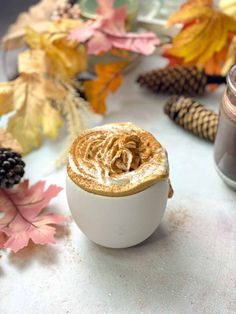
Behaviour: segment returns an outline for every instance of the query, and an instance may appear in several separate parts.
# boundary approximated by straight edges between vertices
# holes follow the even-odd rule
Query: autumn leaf
[[[214,54],[212,58],[207,61],[204,66],[205,72],[210,75],[221,74],[222,74],[223,67],[226,59],[227,59],[228,49],[229,49],[229,45],[227,44],[222,50]]]
[[[96,65],[95,69],[97,75],[97,79],[90,81],[85,82],[85,93],[87,98],[95,112],[102,114],[106,113],[106,99],[109,93],[110,92],[114,93],[122,83],[123,76],[122,75],[123,70],[127,67],[129,63],[121,61],[116,63],[106,64],[102,64]]]
[[[73,86],[69,83],[51,78],[48,74],[48,60],[44,50],[32,50],[20,54],[19,59],[19,67],[20,75],[16,80],[6,83],[0,83],[0,116],[15,111],[8,121],[8,130],[18,141],[22,147],[25,154],[40,146],[44,137],[55,139],[58,135],[59,130],[65,119],[68,124],[69,141],[73,135],[79,135],[84,128],[84,113],[89,113],[89,104],[81,99]]]
[[[51,99],[61,101],[65,95],[65,90],[53,81],[47,78],[41,73],[32,73],[32,68],[29,66],[29,73],[23,66],[25,72],[20,73],[20,76],[15,80],[8,83],[0,83],[0,115],[16,110],[15,114],[9,118],[8,125],[8,130],[20,143],[23,149],[23,153],[27,153],[35,147],[39,147],[44,136],[54,139],[57,137],[59,129],[63,123],[63,119],[58,111],[51,106]],[[25,52],[26,56],[30,59],[34,52]],[[29,60],[27,64],[31,64]]]
[[[29,25],[35,29],[40,32],[47,30],[49,23],[50,17],[52,13],[55,8],[55,0],[42,0],[35,5],[29,8],[28,12],[24,12],[19,15],[15,23],[10,26],[7,32],[2,41],[4,50],[7,50],[19,48],[23,46],[24,44],[25,27]]]
[[[16,137],[23,147],[24,153],[28,153],[34,147],[38,147],[41,145],[42,135],[54,139],[57,137],[59,129],[63,125],[63,120],[60,115],[51,105],[50,98],[54,98],[59,97],[58,90],[56,87],[54,91],[48,92],[44,84],[50,84],[50,82],[37,74],[23,74],[22,72],[21,76],[14,81],[13,98],[14,96],[14,107],[10,107],[9,111],[17,109],[16,114],[9,119],[8,126],[8,130]],[[0,114],[2,114],[1,110]]]
[[[152,32],[136,33],[126,32],[126,27],[127,11],[125,5],[124,7],[114,8],[114,1],[108,0],[99,0],[98,3],[97,16],[96,20],[87,22],[73,30],[70,34],[68,38],[81,43],[86,43],[88,50],[88,54],[98,55],[102,52],[110,51],[113,48],[123,49],[146,55],[152,54],[155,50],[157,45],[159,45],[160,41],[156,34]]]
[[[45,52],[44,51],[39,49],[34,49],[36,50],[28,50],[19,54],[18,59],[18,72],[21,73],[29,73],[27,74],[34,73],[42,74],[44,75],[49,72],[50,64]]]
[[[17,140],[8,132],[5,129],[1,128],[0,129],[0,147],[9,148],[19,153],[22,153],[22,148]]]
[[[49,74],[57,78],[65,81],[74,78],[74,76],[87,69],[87,59],[86,50],[84,46],[80,45],[77,42],[66,40],[70,30],[83,23],[77,20],[63,19],[63,20],[52,22],[47,30],[47,31],[41,33],[34,30],[33,28],[29,27],[26,28],[25,40],[31,49],[40,49],[44,51],[50,62]]]
[[[181,58],[186,65],[192,62],[200,66],[204,66],[215,54],[223,50],[228,41],[231,32],[236,32],[236,20],[229,16],[221,12],[221,11],[214,7],[213,1],[199,0],[192,0],[183,5],[178,12],[174,13],[169,19],[168,24],[170,26],[177,23],[181,23],[184,25],[181,31],[173,40],[172,47],[168,49],[167,53],[177,58]]]
[[[4,233],[2,232],[0,232],[0,249],[3,248],[4,248],[4,244],[6,241],[6,237]]]
[[[55,243],[54,235],[55,233],[55,227],[50,226],[59,224],[65,221],[65,217],[51,213],[46,213],[42,210],[48,205],[52,198],[56,197],[62,188],[55,185],[51,185],[45,190],[45,181],[40,181],[31,187],[29,187],[29,183],[26,179],[16,187],[11,189],[0,189],[0,210],[3,214],[3,216],[0,220],[0,247],[8,248],[15,252],[16,252],[27,246],[30,239],[36,244],[40,244],[42,245],[50,243]]]

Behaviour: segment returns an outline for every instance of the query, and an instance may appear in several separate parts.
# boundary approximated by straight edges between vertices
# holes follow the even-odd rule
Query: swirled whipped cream
[[[101,195],[114,196],[123,196],[133,194],[143,190],[160,180],[166,179],[169,175],[168,158],[165,150],[157,140],[148,132],[130,123],[114,123],[87,130],[80,135],[73,143],[70,150],[67,165],[68,176],[79,186],[86,191]]]

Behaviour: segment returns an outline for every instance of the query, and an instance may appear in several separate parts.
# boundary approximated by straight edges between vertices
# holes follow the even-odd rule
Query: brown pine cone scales
[[[141,87],[146,87],[150,89],[154,92],[182,95],[195,95],[204,94],[205,90],[208,83],[208,77],[204,71],[200,71],[197,67],[193,66],[190,67],[186,66],[176,66],[174,67],[169,67],[162,69],[154,70],[145,74],[139,76],[137,80]]]
[[[210,141],[214,141],[216,135],[218,123],[218,114],[208,109],[199,103],[190,98],[185,97],[181,96],[172,96],[168,101],[165,106],[164,110],[167,115],[177,124],[189,131],[200,137]]]

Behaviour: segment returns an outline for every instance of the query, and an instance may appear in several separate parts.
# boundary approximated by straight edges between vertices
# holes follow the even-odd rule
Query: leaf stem
[[[16,212],[16,213],[12,219],[8,222],[6,226],[9,227],[9,225],[13,222],[17,215],[18,213],[20,217],[28,223],[36,228],[38,227],[35,225],[22,215],[22,214],[18,208],[14,201],[11,197],[11,196],[7,194],[4,190],[5,189],[2,189],[2,193],[4,194],[7,199],[9,199],[12,204],[13,205]]]

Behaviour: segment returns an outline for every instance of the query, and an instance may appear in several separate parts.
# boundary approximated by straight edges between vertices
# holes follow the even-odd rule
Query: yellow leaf
[[[49,23],[50,17],[52,13],[55,8],[55,0],[42,0],[35,5],[29,8],[28,12],[24,12],[19,15],[15,23],[10,26],[5,37],[2,39],[3,44],[3,48],[6,50],[14,49],[22,47],[24,44],[25,26],[31,25],[35,29],[40,32],[47,30]]]
[[[50,62],[50,68],[49,73],[55,77],[64,80],[69,80],[82,71],[86,70],[87,66],[87,56],[85,47],[75,42],[67,40],[68,35],[70,30],[79,25],[81,25],[81,22],[76,20],[60,20],[62,21],[53,22],[47,32],[39,33],[28,27],[26,30],[26,34],[25,39],[28,45],[33,49],[39,49],[44,50]]]
[[[15,111],[15,114],[8,120],[8,129],[21,145],[25,154],[40,146],[44,137],[48,137],[54,139],[57,137],[59,129],[63,123],[63,118],[67,119],[69,126],[69,140],[71,141],[75,134],[79,134],[84,129],[84,121],[85,115],[89,110],[88,104],[79,97],[77,92],[70,84],[52,78],[48,75],[48,71],[46,66],[47,62],[47,57],[45,51],[41,50],[32,50],[20,54],[19,59],[20,76],[15,80],[7,83],[0,83],[0,115]],[[65,159],[61,158],[61,161]]]
[[[187,4],[187,5],[182,8],[182,9],[171,15],[167,22],[167,26],[171,26],[177,23],[187,23],[192,21],[195,19],[204,19],[211,18],[212,14],[212,10],[210,7],[206,6],[207,7],[200,5],[202,6],[192,6],[192,4]]]
[[[13,110],[13,94],[14,88],[12,83],[10,82],[8,83],[0,83],[0,104],[4,104],[1,106],[0,107],[0,115],[2,115],[7,113]]]
[[[219,5],[223,12],[229,15],[230,15],[235,18],[236,16],[236,1],[234,0],[221,0]]]
[[[220,11],[214,7],[213,1],[203,0],[191,0],[181,7],[179,11],[173,14],[168,21],[168,25],[172,25],[178,23],[183,23],[183,27],[179,34],[173,39],[172,47],[166,53],[172,56],[183,59],[184,63],[194,63],[200,66],[204,66],[214,55],[224,49],[225,45],[227,44],[230,32],[236,32],[236,20]]]
[[[60,38],[65,38],[69,33],[70,31],[81,26],[83,26],[83,22],[79,19],[72,19],[65,18],[51,22],[50,26],[49,27],[48,32],[52,34],[61,34],[62,37]]]
[[[9,133],[4,129],[0,128],[0,147],[9,148],[20,153],[22,153],[22,148],[17,140]]]
[[[95,112],[102,114],[106,113],[106,99],[110,91],[114,93],[122,83],[122,73],[124,69],[128,66],[129,62],[116,62],[118,63],[104,64],[96,65],[97,80],[85,82],[85,93],[91,105]]]
[[[33,50],[26,50],[26,51],[19,54],[18,59],[18,72],[21,73],[46,73],[48,72],[49,64],[45,51],[37,49]]]
[[[63,123],[63,119],[58,111],[51,106],[51,99],[61,100],[64,96],[63,89],[60,89],[55,85],[53,89],[51,85],[49,89],[46,88],[48,84],[52,85],[51,81],[45,79],[42,75],[33,73],[22,73],[17,79],[9,84],[13,87],[10,94],[8,96],[11,101],[11,106],[9,106],[7,111],[16,110],[16,113],[9,120],[8,125],[8,129],[21,145],[25,154],[31,151],[34,147],[38,147],[41,143],[43,136],[46,136],[50,138],[56,138],[60,127]],[[0,113],[2,114],[6,113],[5,105],[5,101],[0,101]],[[2,95],[1,90],[0,91],[0,95]]]
[[[207,73],[211,75],[220,74],[221,72],[222,67],[225,59],[226,59],[228,47],[228,43],[222,50],[217,53],[215,53],[213,57],[207,61],[204,67],[204,68],[206,72]]]

